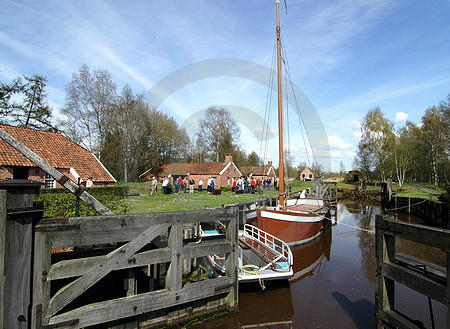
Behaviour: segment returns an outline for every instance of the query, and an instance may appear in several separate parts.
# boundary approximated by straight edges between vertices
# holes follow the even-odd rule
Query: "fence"
[[[36,190],[36,186],[4,186],[0,186],[0,209],[0,233],[2,237],[2,247],[0,251],[0,269],[6,276],[1,276],[0,321],[4,328],[82,328],[102,323],[111,328],[117,320],[128,324],[127,328],[141,328],[154,323],[168,314],[183,316],[193,314],[193,305],[201,306],[209,302],[218,307],[226,306],[232,308],[237,307],[237,211],[233,209],[217,209],[187,212],[84,217],[55,220],[41,220],[38,224],[40,211],[31,201],[36,194],[27,192],[30,188]],[[225,276],[193,282],[183,282],[183,267],[201,257],[218,253],[227,255]],[[196,227],[196,223],[213,223],[219,220],[226,225],[225,235],[220,239],[211,240],[203,239],[200,244],[188,238]]]
[[[395,286],[396,282],[427,296],[431,306],[431,298],[447,306],[447,328],[450,328],[450,276],[448,275],[450,267],[450,231],[443,229],[428,226],[397,221],[376,215],[376,243],[377,277],[376,304],[377,328],[408,328],[415,329],[424,328],[422,324],[407,317],[395,309]],[[408,255],[396,253],[396,241],[398,237],[415,242],[442,249],[447,255],[446,267],[444,267],[421,260]]]

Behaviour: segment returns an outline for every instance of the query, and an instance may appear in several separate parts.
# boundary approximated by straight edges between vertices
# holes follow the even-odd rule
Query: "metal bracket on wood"
[[[79,319],[76,319],[63,322],[55,324],[47,325],[42,325],[42,304],[38,304],[36,308],[36,321],[37,329],[45,329],[62,328],[62,327],[71,325],[79,323]]]
[[[7,215],[9,220],[15,217],[20,216],[26,216],[41,215],[44,211],[43,207],[38,206],[40,207],[32,207],[20,208],[8,209],[7,211]]]
[[[50,232],[61,231],[78,230],[80,229],[80,225],[78,224],[76,225],[55,225],[49,226],[51,225],[45,226],[37,226],[35,229],[36,232]]]

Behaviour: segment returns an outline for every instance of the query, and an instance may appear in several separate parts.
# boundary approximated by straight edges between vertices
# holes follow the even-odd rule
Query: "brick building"
[[[264,166],[241,166],[240,169],[243,175],[245,176],[249,176],[251,175],[257,179],[267,179],[269,176],[272,180],[273,181],[276,177],[276,175],[275,170],[272,164],[272,161],[268,161],[268,164]]]
[[[62,134],[54,132],[42,131],[34,129],[4,125],[0,124],[0,128],[4,130],[46,161],[77,184],[79,177],[83,185],[90,177],[95,186],[113,185],[116,181],[95,155],[62,135]],[[53,178],[23,155],[0,138],[0,179],[29,179],[45,183],[45,186],[50,188],[61,187]]]
[[[168,163],[148,170],[139,176],[139,180],[142,182],[151,180],[154,175],[159,180],[170,176],[172,184],[173,180],[179,178],[177,177],[192,179],[195,181],[195,186],[197,186],[199,180],[202,179],[203,183],[203,188],[206,188],[206,185],[209,178],[214,178],[216,185],[221,187],[226,186],[231,186],[233,180],[238,178],[242,175],[237,166],[233,163],[231,154],[225,157],[225,162],[214,162],[192,163]]]

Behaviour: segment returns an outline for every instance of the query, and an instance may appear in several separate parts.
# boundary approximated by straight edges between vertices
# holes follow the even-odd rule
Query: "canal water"
[[[337,211],[337,224],[313,242],[292,248],[295,261],[294,270],[295,274],[292,280],[270,285],[263,291],[259,285],[240,286],[239,301],[239,311],[210,322],[194,327],[200,329],[259,328],[375,328],[375,283],[376,275],[375,248],[375,215],[381,213],[378,206],[363,205],[356,203],[340,202]],[[412,319],[421,321],[426,328],[431,328],[430,311],[427,297],[420,294],[396,283],[395,307]],[[397,251],[407,253],[419,258],[441,265],[445,264],[445,254],[437,250],[424,249],[422,245],[400,241],[397,245]],[[445,306],[433,300],[432,307],[436,328],[445,328],[446,312]],[[400,220],[417,221],[417,219],[404,215]]]

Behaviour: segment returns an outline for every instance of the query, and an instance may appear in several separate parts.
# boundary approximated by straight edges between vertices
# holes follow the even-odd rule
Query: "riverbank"
[[[212,208],[255,200],[278,196],[278,191],[274,190],[263,189],[263,194],[236,194],[230,191],[224,191],[219,195],[214,195],[205,191],[201,192],[196,191],[192,194],[186,193],[165,195],[159,192],[157,196],[150,196],[151,187],[149,182],[142,183],[123,183],[119,184],[128,186],[130,191],[129,196],[126,201],[130,208],[130,213],[163,212],[200,210],[205,208]],[[341,200],[345,199],[375,202],[381,202],[381,189],[380,184],[366,185],[366,189],[362,189],[360,183],[337,182],[338,194],[338,199]],[[400,188],[398,185],[394,184],[394,191],[397,195],[437,200],[439,195],[434,193],[441,193],[445,191],[427,186],[434,194],[424,192],[417,187],[411,184],[406,184]],[[296,191],[308,188],[315,188],[315,181],[290,181],[289,185],[292,191]]]

